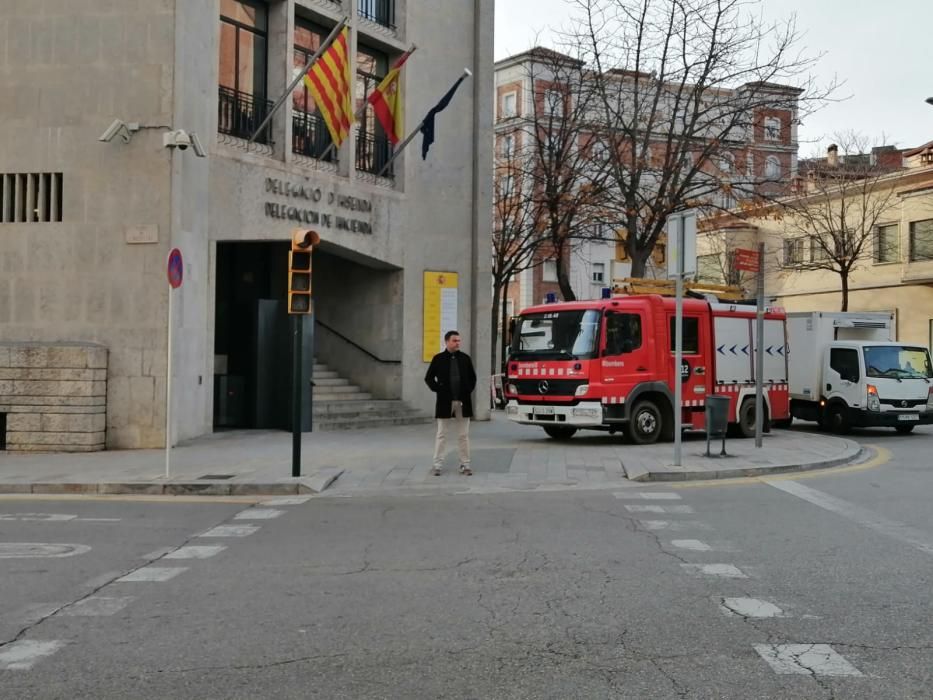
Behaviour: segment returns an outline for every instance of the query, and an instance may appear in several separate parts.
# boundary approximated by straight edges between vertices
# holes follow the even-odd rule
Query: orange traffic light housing
[[[311,295],[312,253],[313,249],[320,241],[319,235],[313,230],[297,229],[293,232],[289,254],[288,267],[288,314],[309,314],[312,310]]]

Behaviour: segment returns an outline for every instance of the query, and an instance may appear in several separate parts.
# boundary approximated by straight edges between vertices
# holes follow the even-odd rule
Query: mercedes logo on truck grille
[[[550,387],[548,380],[543,380],[538,383],[538,392],[543,395],[548,394]]]

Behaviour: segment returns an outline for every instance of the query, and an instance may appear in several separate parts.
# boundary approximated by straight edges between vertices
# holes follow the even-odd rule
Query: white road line
[[[237,513],[234,517],[235,520],[264,520],[277,518],[282,515],[284,511],[273,509],[263,509],[253,508]]]
[[[661,513],[694,513],[693,507],[687,506],[671,506],[649,505],[634,505],[626,504],[625,508],[631,512],[640,513],[640,512]]]
[[[739,578],[743,579],[748,578],[742,571],[733,565],[729,564],[681,564],[682,567],[693,572],[711,576],[717,576],[727,578]]]
[[[169,580],[188,569],[185,567],[163,567],[147,566],[136,570],[116,580],[116,582],[163,582]]]
[[[933,539],[927,533],[897,521],[890,520],[869,510],[793,481],[766,481],[769,485],[831,512],[838,514],[868,528],[909,545],[927,554],[933,554]]]
[[[109,616],[118,612],[128,605],[133,599],[133,597],[115,597],[93,596],[84,599],[65,608],[58,614],[65,616],[78,616],[85,617],[96,616]]]
[[[120,522],[122,518],[77,518],[76,521],[87,522]]]
[[[221,525],[213,528],[197,536],[200,537],[246,537],[258,531],[261,527],[252,525]]]
[[[617,492],[613,494],[617,499],[633,498],[635,499],[654,500],[681,500],[681,496],[677,493],[661,492]]]
[[[184,546],[165,555],[163,559],[204,559],[212,557],[226,549],[226,546],[220,545],[214,546]]]
[[[673,546],[681,549],[685,549],[693,551],[711,551],[711,547],[707,544],[699,540],[693,539],[684,539],[680,540],[672,540],[671,543]]]
[[[828,645],[824,644],[758,644],[753,647],[758,653],[772,668],[778,674],[790,674],[832,676],[862,676],[862,673]]]
[[[643,529],[653,531],[664,530],[675,531],[710,530],[711,528],[708,524],[697,521],[679,521],[657,520],[639,520],[638,523]]]
[[[36,663],[43,658],[53,654],[64,645],[63,641],[54,640],[50,641],[26,640],[20,640],[0,649],[0,670],[28,670]]]
[[[720,607],[727,615],[736,615],[749,618],[762,618],[785,617],[784,611],[776,605],[768,601],[751,598],[723,598]]]
[[[0,515],[0,521],[30,521],[53,522],[60,522],[73,520],[77,518],[77,515],[67,514],[43,513],[6,513]]]
[[[288,496],[290,497],[277,497],[261,502],[261,505],[274,506],[297,505],[303,504],[310,500],[313,496],[298,496],[294,497]]]

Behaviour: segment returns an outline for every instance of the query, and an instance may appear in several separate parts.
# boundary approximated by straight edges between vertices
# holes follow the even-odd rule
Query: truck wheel
[[[827,429],[838,434],[847,434],[851,427],[847,416],[846,407],[841,404],[833,404],[826,408],[824,415],[824,424]]]
[[[900,425],[895,427],[896,431],[901,434],[908,434],[912,432],[915,425],[909,424],[907,425]]]
[[[633,444],[651,444],[656,443],[663,431],[663,420],[661,411],[655,403],[647,400],[637,402],[632,410],[629,421],[626,426],[626,435]]]
[[[568,427],[547,426],[543,428],[548,436],[556,440],[568,440],[577,432],[577,428]]]
[[[744,438],[755,438],[755,426],[756,422],[755,413],[755,400],[745,400],[740,407],[738,414],[737,428],[740,436]],[[764,418],[767,420],[767,413]]]

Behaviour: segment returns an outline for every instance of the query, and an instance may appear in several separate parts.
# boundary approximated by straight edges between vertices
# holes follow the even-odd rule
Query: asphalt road
[[[856,439],[882,448],[881,459],[826,474],[724,483],[638,486],[624,490],[455,496],[390,496],[310,499],[303,503],[266,503],[0,500],[0,697],[5,698],[834,698],[929,698],[933,692],[933,507],[933,430],[905,437],[881,431],[861,433]]]

